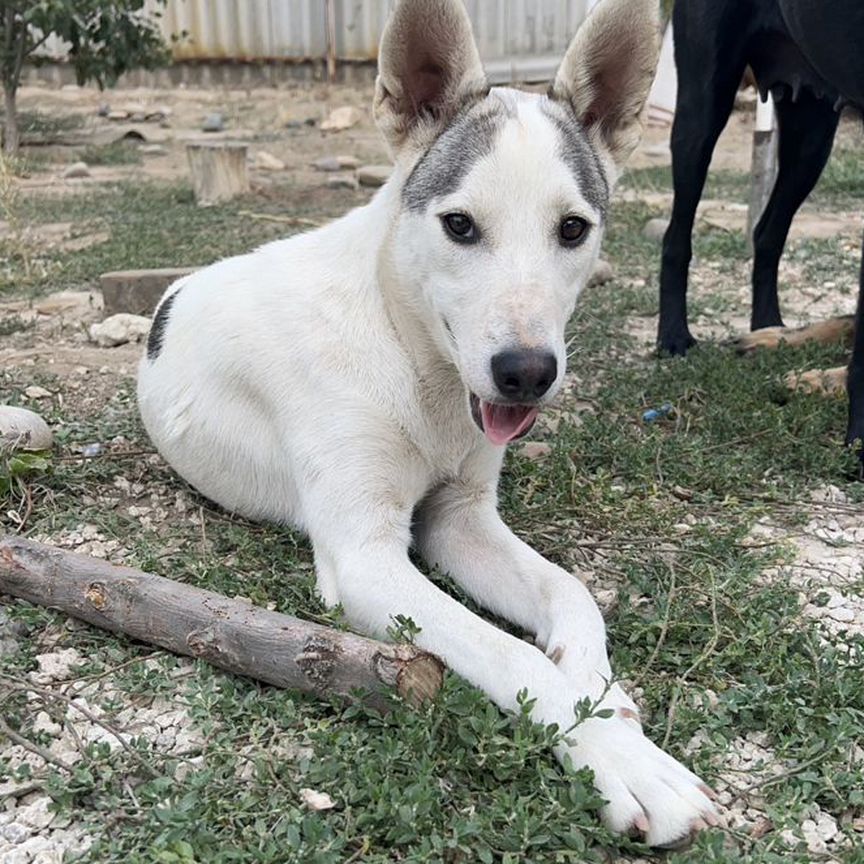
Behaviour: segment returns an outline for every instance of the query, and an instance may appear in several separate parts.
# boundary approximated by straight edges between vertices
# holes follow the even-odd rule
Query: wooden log
[[[249,191],[250,187],[247,166],[247,148],[245,144],[220,142],[216,143],[198,142],[187,144],[187,155],[191,172],[193,189],[196,201],[199,206],[210,206],[230,200]]]
[[[0,537],[0,592],[49,608],[57,609],[91,624],[177,653],[202,659],[231,672],[248,676],[276,686],[326,696],[352,697],[361,690],[366,703],[383,709],[389,704],[382,694],[391,689],[415,705],[435,696],[443,680],[443,663],[436,657],[410,645],[384,643],[257,607],[244,600],[231,598],[148,573],[12,536]]]

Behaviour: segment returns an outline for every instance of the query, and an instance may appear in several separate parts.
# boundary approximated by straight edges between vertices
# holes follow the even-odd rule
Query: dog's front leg
[[[615,831],[641,830],[652,845],[673,845],[708,824],[718,823],[707,787],[693,774],[643,736],[634,704],[612,678],[605,647],[605,628],[597,606],[582,583],[545,559],[510,532],[497,513],[492,475],[498,475],[494,455],[481,456],[471,467],[474,473],[439,489],[424,502],[416,535],[426,559],[448,572],[479,604],[536,634],[551,660],[564,675],[565,700],[570,706],[588,696],[603,713],[578,725],[559,748],[558,757],[569,756],[576,765],[586,765],[594,771],[595,783],[608,802],[603,817]],[[573,712],[562,728],[567,729],[573,722]],[[534,682],[525,681],[533,695]]]
[[[572,715],[562,672],[533,646],[500,630],[433,585],[411,562],[408,555],[412,507],[388,502],[411,497],[371,488],[369,476],[354,484],[346,480],[344,486],[316,502],[308,527],[314,548],[320,592],[328,604],[341,603],[351,626],[372,636],[385,637],[399,615],[410,618],[419,629],[414,641],[420,647],[441,657],[449,667],[485,692],[501,709],[517,710],[517,694],[527,686],[538,701],[538,718],[547,723],[565,724]],[[361,489],[360,493],[346,494],[344,488]]]

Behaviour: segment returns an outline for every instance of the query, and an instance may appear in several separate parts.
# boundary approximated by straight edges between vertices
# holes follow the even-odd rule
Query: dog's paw
[[[731,343],[739,353],[748,353],[758,348],[775,348],[782,343],[792,346],[798,346],[813,342],[821,344],[841,344],[850,341],[854,333],[854,316],[840,316],[798,328],[790,328],[779,326],[771,326],[754,330],[735,339]]]
[[[773,349],[783,342],[788,340],[793,331],[788,328],[780,326],[781,327],[766,327],[741,335],[730,342],[731,346],[740,354],[750,353],[758,348]]]
[[[805,393],[821,394],[831,396],[842,396],[846,395],[847,371],[847,366],[827,369],[818,369],[800,373],[793,372],[786,375],[784,380],[788,389],[801,391]]]
[[[607,801],[602,811],[604,822],[615,832],[641,836],[651,847],[678,848],[688,844],[699,831],[722,824],[712,801],[713,793],[698,777],[646,738],[628,713],[631,709],[622,707],[609,719],[593,718],[586,721],[567,737],[569,755],[575,765],[585,764],[593,770],[595,786]]]
[[[697,341],[685,326],[683,329],[672,331],[661,331],[658,336],[657,347],[660,355],[675,356],[685,356],[691,348],[697,346]]]

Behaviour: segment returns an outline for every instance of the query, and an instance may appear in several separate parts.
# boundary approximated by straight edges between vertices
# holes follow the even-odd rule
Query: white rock
[[[0,829],[0,835],[9,842],[16,845],[21,843],[31,836],[33,832],[31,828],[17,821],[14,821]]]
[[[63,171],[62,176],[63,179],[78,179],[87,178],[92,175],[86,162],[80,161],[69,166]]]
[[[343,131],[354,126],[362,120],[364,115],[361,111],[352,106],[344,106],[333,110],[327,118],[321,123],[320,128],[323,131]]]
[[[527,442],[520,446],[518,451],[520,455],[532,461],[539,461],[549,456],[552,451],[552,446],[544,442]]]
[[[53,435],[46,422],[37,414],[26,409],[12,406],[0,405],[0,443],[17,449],[34,451],[47,450],[51,448],[53,443]]]
[[[808,850],[809,852],[819,854],[827,852],[827,845],[824,839],[820,835],[817,829],[816,823],[811,819],[806,819],[801,825],[801,831]]]
[[[145,338],[150,330],[151,320],[147,317],[123,313],[118,313],[106,319],[100,323],[94,324],[89,328],[90,339],[101,347],[113,347],[130,342],[138,342]]]
[[[175,770],[174,777],[177,782],[183,782],[198,769],[202,767],[204,763],[204,756],[196,756],[179,763]]]
[[[269,171],[281,171],[285,170],[286,166],[284,162],[266,151],[258,151],[255,155],[255,166],[259,169]]]
[[[351,174],[338,174],[328,178],[327,183],[328,188],[357,190],[359,187],[359,183],[355,175]]]
[[[35,799],[37,800],[25,807],[18,807],[17,818],[23,825],[38,829],[46,828],[56,817],[56,812],[49,809],[52,804],[52,798],[45,796]]]
[[[38,399],[49,398],[53,395],[49,390],[37,385],[29,385],[24,392],[29,399]]]
[[[368,187],[379,187],[385,184],[389,178],[392,172],[392,166],[388,165],[368,165],[360,167],[357,171],[357,178],[360,185]]]
[[[644,225],[642,233],[645,238],[653,240],[661,241],[669,225],[669,220],[664,218],[652,218]]]
[[[835,621],[843,623],[855,621],[855,614],[853,609],[842,607],[830,609],[829,617]]]
[[[56,736],[60,734],[61,730],[61,726],[53,721],[48,713],[40,710],[37,714],[32,727],[34,732],[43,732],[52,736]]]
[[[300,788],[300,795],[302,802],[312,810],[319,811],[328,810],[335,807],[335,803],[327,793],[319,792],[309,788]]]
[[[84,317],[97,311],[102,308],[101,294],[97,292],[81,291],[60,291],[47,296],[35,302],[35,310],[42,315],[61,315],[78,318]]]
[[[839,830],[835,819],[829,813],[820,812],[816,820],[816,830],[824,841],[829,842],[837,836]]]
[[[310,164],[316,170],[324,172],[334,172],[346,170],[354,170],[360,166],[359,160],[352,156],[341,155],[321,157]]]
[[[800,841],[799,837],[790,829],[784,829],[779,834],[780,840],[788,847],[796,847]]]
[[[38,835],[30,838],[19,845],[18,849],[25,852],[31,856],[31,861],[35,861],[36,857],[44,854],[50,850],[53,850],[53,843],[45,836]]]
[[[53,681],[69,677],[71,668],[82,663],[84,658],[73,648],[69,648],[36,656],[39,667],[38,671],[29,673],[37,683],[49,683]]]
[[[587,284],[589,288],[597,285],[604,284],[610,281],[614,278],[614,269],[610,263],[604,259],[598,259],[590,276]]]

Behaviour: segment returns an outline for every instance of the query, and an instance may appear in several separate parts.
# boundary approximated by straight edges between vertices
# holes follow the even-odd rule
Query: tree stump
[[[249,191],[250,187],[247,168],[247,145],[237,143],[198,143],[187,144],[187,155],[191,171],[193,188],[196,201],[199,206],[210,206],[230,200]]]

